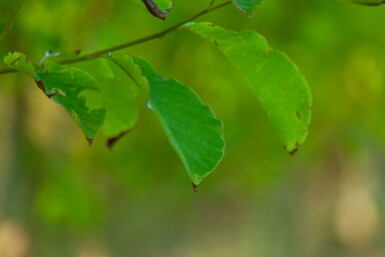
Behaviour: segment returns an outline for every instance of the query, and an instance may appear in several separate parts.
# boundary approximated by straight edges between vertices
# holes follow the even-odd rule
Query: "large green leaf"
[[[95,78],[99,85],[105,102],[106,110],[106,116],[102,128],[103,133],[108,137],[108,144],[110,147],[114,143],[132,128],[136,123],[138,118],[137,89],[131,80],[145,88],[147,83],[141,75],[140,68],[132,62],[132,57],[127,55],[115,55],[110,57],[95,59],[95,60],[78,63],[73,65],[76,67],[84,70]]]
[[[32,77],[36,76],[35,75],[35,69],[33,65],[29,60],[26,55],[23,54],[18,52],[13,52],[4,57],[4,61],[5,65],[13,67],[26,74]]]
[[[229,31],[209,23],[188,23],[184,27],[189,29],[209,40],[223,52],[244,77],[248,83],[253,89],[285,146],[289,152],[294,153],[304,141],[307,135],[308,127],[311,117],[311,105],[312,101],[309,89],[305,80],[299,72],[297,68],[289,58],[281,52],[271,48],[262,36],[253,31],[247,31],[239,32]]]
[[[357,4],[358,4],[370,6],[377,6],[385,3],[385,0],[346,0]]]
[[[245,13],[249,15],[252,14],[255,9],[255,7],[263,2],[265,0],[233,0],[235,5],[241,10]]]
[[[47,60],[43,70],[36,73],[36,79],[40,87],[44,90],[46,95],[51,97],[53,100],[59,104],[74,118],[85,135],[87,139],[92,140],[102,125],[105,117],[105,110],[103,100],[97,83],[94,78],[84,71],[83,70],[71,67],[65,67],[51,61]]]
[[[134,62],[140,66],[143,74],[147,79],[149,84],[149,92],[148,107],[156,113],[160,120],[173,147],[184,164],[194,185],[198,185],[204,177],[214,170],[220,161],[224,153],[223,125],[221,121],[217,119],[211,109],[206,105],[204,105],[196,93],[191,89],[174,80],[168,80],[155,73],[149,64],[143,60],[138,58],[134,58]]]

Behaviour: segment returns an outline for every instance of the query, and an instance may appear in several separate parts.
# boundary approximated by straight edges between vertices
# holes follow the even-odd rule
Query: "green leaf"
[[[85,135],[87,139],[92,140],[102,125],[105,117],[106,109],[105,111],[103,100],[97,83],[94,78],[84,71],[76,68],[62,66],[51,61],[47,60],[43,71],[39,71],[36,75],[36,79],[47,96],[51,97],[56,102],[62,106],[75,120]]]
[[[149,90],[148,81],[143,76],[140,67],[136,64],[135,64],[132,56],[123,54],[116,54],[109,57],[105,57],[116,65],[127,75],[143,90],[148,94]]]
[[[143,74],[148,80],[150,90],[149,93],[148,107],[154,111],[159,118],[173,147],[184,164],[193,183],[198,186],[202,179],[214,170],[220,161],[224,153],[224,149],[225,145],[223,135],[223,125],[221,121],[217,119],[211,109],[206,105],[204,105],[196,93],[191,89],[174,80],[169,80],[165,79],[156,73],[148,63],[143,60],[138,58],[134,58],[134,62],[140,66]]]
[[[247,31],[239,32],[229,31],[209,23],[190,23],[183,26],[207,39],[220,49],[240,72],[248,83],[253,89],[259,101],[263,107],[286,148],[290,153],[294,153],[304,141],[306,137],[311,117],[311,95],[307,83],[294,64],[288,57],[279,51],[271,48],[263,37],[254,31]]]
[[[4,57],[4,61],[5,65],[13,67],[26,74],[32,77],[36,76],[35,75],[35,69],[33,65],[29,60],[26,55],[23,54],[18,52],[13,52]]]
[[[103,96],[106,108],[106,115],[102,129],[103,133],[108,137],[108,145],[111,146],[123,135],[133,128],[137,121],[138,117],[137,92],[137,88],[131,80],[145,88],[147,87],[147,83],[141,75],[140,68],[132,62],[132,57],[127,55],[115,55],[110,57],[74,64],[75,67],[82,69],[86,71],[95,78],[99,85]]]
[[[264,0],[234,0],[234,4],[241,10],[245,13],[249,15],[251,15],[254,11],[257,5],[261,4]]]
[[[373,6],[377,6],[385,3],[385,0],[348,0],[346,1],[350,1],[350,2],[362,5]]]

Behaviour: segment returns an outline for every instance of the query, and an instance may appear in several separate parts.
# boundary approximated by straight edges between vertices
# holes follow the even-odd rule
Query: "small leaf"
[[[105,117],[105,110],[103,100],[97,82],[89,74],[82,70],[71,67],[65,67],[48,60],[47,59],[43,71],[39,71],[36,75],[36,80],[40,83],[42,83],[47,95],[51,95],[53,100],[62,106],[75,120],[89,141],[95,138],[96,134],[102,125]]]
[[[346,1],[350,1],[350,2],[362,5],[373,6],[377,6],[385,3],[385,0],[348,0]]]
[[[261,4],[264,0],[233,0],[236,6],[245,13],[249,15],[251,15],[254,11],[257,5]]]
[[[74,66],[82,69],[86,71],[95,78],[100,87],[106,108],[106,115],[102,129],[103,133],[107,136],[107,145],[111,148],[113,144],[114,144],[136,124],[138,118],[137,89],[129,77],[144,88],[147,88],[147,83],[141,75],[140,68],[132,62],[132,57],[127,55],[115,55],[113,56],[75,64]]]
[[[167,80],[155,73],[150,65],[142,59],[134,58],[134,62],[140,66],[142,70],[142,74],[147,78],[150,90],[148,104],[149,108],[153,110],[159,118],[173,147],[184,164],[194,185],[198,185],[202,179],[214,170],[220,161],[224,153],[223,125],[221,121],[217,119],[211,109],[206,105],[204,105],[196,93],[191,89],[174,80]]]
[[[136,64],[135,64],[132,56],[123,54],[116,54],[106,58],[112,62],[116,65],[127,75],[143,90],[148,94],[149,90],[148,82],[142,75],[142,73],[140,67]]]
[[[253,89],[259,101],[267,113],[270,120],[278,133],[288,152],[293,153],[304,141],[306,137],[311,116],[311,106],[312,102],[310,92],[307,83],[294,64],[285,54],[271,48],[262,36],[253,31],[247,31],[239,32],[229,31],[209,23],[195,23],[191,22],[183,26],[193,31],[207,39],[220,49],[231,62],[240,72],[248,83]]]
[[[145,5],[147,9],[152,15],[156,17],[164,20],[167,16],[173,5],[173,0],[142,0]]]
[[[10,53],[6,56],[4,58],[4,63],[8,66],[14,67],[15,68],[24,73],[32,77],[35,77],[35,69],[33,65],[29,60],[26,55],[23,54],[18,52],[13,52],[15,53]]]

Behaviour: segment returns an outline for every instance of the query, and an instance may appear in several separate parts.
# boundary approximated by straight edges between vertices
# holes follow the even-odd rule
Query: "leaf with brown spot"
[[[30,62],[27,56],[21,53],[17,52],[13,52],[4,57],[4,61],[5,65],[11,67],[15,68],[21,72],[22,72],[34,78],[35,76],[35,69],[34,65]]]
[[[103,133],[107,138],[106,144],[110,149],[126,134],[133,128],[137,121],[138,117],[138,106],[137,99],[138,87],[133,83],[143,84],[144,91],[146,91],[146,82],[142,80],[139,67],[133,63],[131,56],[120,54],[79,63],[72,66],[85,70],[95,78],[100,87],[106,108],[106,115],[102,129]]]
[[[47,93],[47,92],[44,85],[43,81],[39,81],[35,80],[36,83],[39,89],[49,98],[50,98],[56,95],[56,93]]]
[[[49,60],[47,60],[42,71],[36,72],[36,79],[39,87],[44,91],[47,96],[51,96],[51,99],[62,106],[71,116],[77,123],[85,135],[88,142],[95,138],[96,134],[102,126],[105,116],[106,111],[104,105],[99,86],[93,77],[83,70],[72,67],[66,67],[53,62]]]

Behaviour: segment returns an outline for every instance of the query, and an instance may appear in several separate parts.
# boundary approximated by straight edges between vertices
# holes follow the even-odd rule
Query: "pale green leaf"
[[[288,151],[292,153],[303,143],[306,137],[311,117],[311,95],[307,83],[294,64],[286,55],[281,52],[271,48],[263,37],[254,31],[235,32],[224,29],[209,23],[190,23],[183,26],[207,39],[220,49],[238,70],[248,83],[253,89],[259,101],[265,110],[270,120]]]
[[[184,164],[193,183],[197,186],[204,177],[214,170],[220,161],[224,153],[224,149],[225,145],[223,137],[223,126],[221,121],[217,119],[211,109],[201,101],[197,94],[191,89],[183,85],[178,81],[165,79],[156,73],[148,63],[143,60],[138,58],[134,58],[134,62],[140,66],[143,74],[147,79],[149,84],[149,95],[148,104],[149,108],[153,110],[159,118],[173,147]]]
[[[5,65],[13,67],[26,74],[32,77],[36,76],[35,75],[35,69],[33,65],[29,60],[26,55],[23,54],[18,52],[13,52],[4,57],[4,61]]]
[[[63,107],[75,120],[85,135],[87,139],[94,139],[96,134],[102,125],[105,117],[105,110],[103,101],[98,84],[92,76],[80,69],[62,66],[51,61],[46,61],[43,71],[39,71],[36,75],[36,79],[47,96],[48,96]]]

